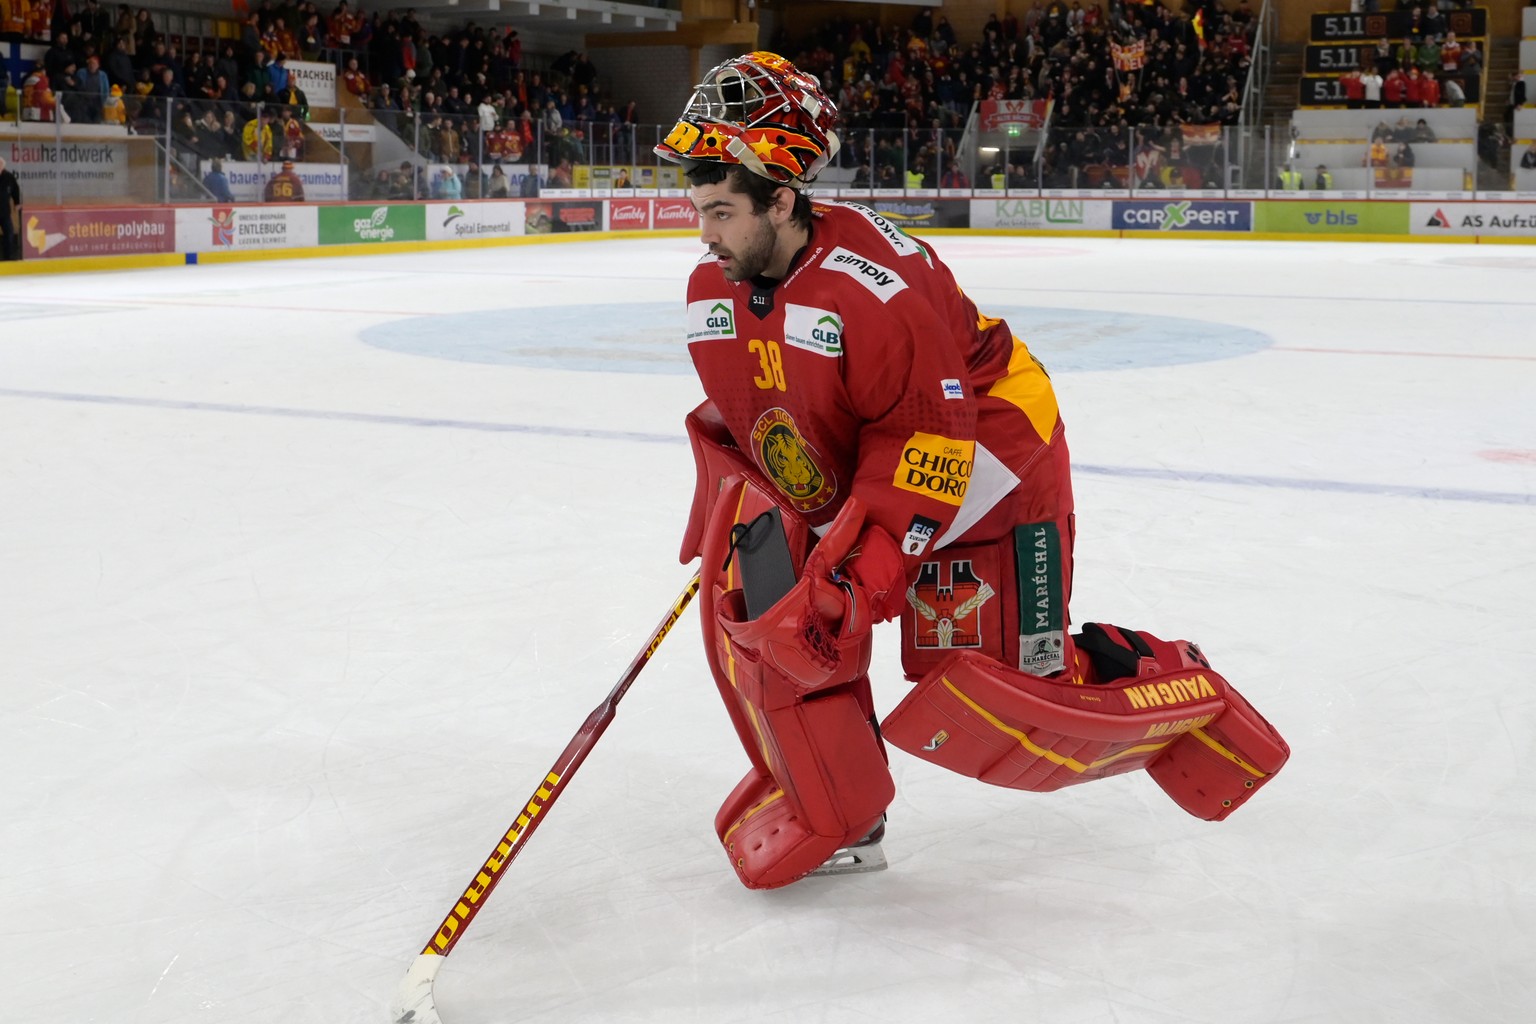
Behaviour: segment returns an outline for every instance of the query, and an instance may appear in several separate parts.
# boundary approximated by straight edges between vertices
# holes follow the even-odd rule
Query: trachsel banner
[[[291,79],[304,93],[310,107],[327,108],[336,108],[336,68],[333,64],[287,60],[285,64]]]

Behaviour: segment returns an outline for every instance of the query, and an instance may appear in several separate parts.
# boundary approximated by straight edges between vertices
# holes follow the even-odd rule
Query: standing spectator
[[[1314,187],[1317,191],[1329,191],[1333,190],[1333,184],[1334,180],[1326,165],[1319,164],[1316,169],[1316,175]]]
[[[1407,88],[1410,74],[1417,72],[1417,68],[1410,67],[1408,74],[1401,69],[1395,69],[1387,75],[1381,90],[1382,105],[1389,108],[1401,107],[1404,103],[1407,95]]]
[[[270,161],[273,155],[273,133],[265,110],[258,112],[256,116],[246,123],[241,134],[243,158],[247,161]]]
[[[286,107],[282,113],[281,129],[282,141],[282,158],[291,161],[303,161],[305,143],[302,123],[297,120],[292,109]]]
[[[1442,99],[1447,106],[1459,108],[1465,106],[1466,100],[1465,91],[1459,79],[1455,77],[1450,77],[1445,79],[1442,89]]]
[[[1363,99],[1364,107],[1368,109],[1379,109],[1382,105],[1383,80],[1377,69],[1369,68],[1361,76],[1361,82],[1363,89]]]
[[[1521,157],[1519,166],[1523,169],[1536,169],[1536,141],[1533,141],[1528,147]],[[3,195],[0,195],[0,204],[3,204],[4,200]],[[0,168],[3,168],[3,161],[0,161]],[[0,189],[3,189],[3,185],[0,185]],[[0,181],[4,181],[1,177]]]
[[[20,232],[22,196],[18,180],[13,172],[9,171],[4,157],[0,157],[0,260],[21,260]]]
[[[1454,32],[1448,32],[1440,49],[1440,68],[1443,73],[1449,75],[1459,74],[1462,48]]]
[[[108,98],[103,102],[102,123],[122,126],[126,124],[126,109],[122,97],[122,88],[115,84],[110,87]]]
[[[346,68],[342,75],[343,83],[347,91],[355,96],[362,97],[367,95],[370,87],[368,76],[359,69],[357,57],[348,57]]]
[[[1420,105],[1425,108],[1432,108],[1440,105],[1442,97],[1442,92],[1439,80],[1433,73],[1424,75],[1420,93]]]
[[[80,76],[79,86],[83,95],[80,106],[81,120],[88,123],[100,123],[103,119],[103,108],[112,86],[108,75],[102,68],[98,57],[93,54],[86,59],[86,67]]]
[[[280,172],[276,174],[267,182],[263,196],[264,202],[303,202],[305,198],[303,183],[295,171],[292,160],[284,160]]]
[[[203,186],[217,203],[233,203],[234,199],[228,178],[223,170],[223,163],[221,159],[214,159],[211,163],[211,168],[203,180]]]
[[[1364,101],[1364,87],[1361,68],[1357,65],[1340,77],[1340,85],[1345,95],[1346,105],[1349,109],[1359,109],[1363,107]]]

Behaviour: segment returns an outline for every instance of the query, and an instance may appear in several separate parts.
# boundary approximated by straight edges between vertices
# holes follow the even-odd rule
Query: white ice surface
[[[1293,745],[1291,765],[1224,824],[1189,818],[1140,774],[1039,796],[991,788],[895,753],[887,871],[755,893],[739,888],[712,835],[711,817],[746,767],[703,662],[692,611],[636,684],[604,739],[443,968],[436,995],[446,1022],[1202,1022],[1528,1022],[1536,1019],[1536,802],[1530,788],[1536,716],[1536,257],[1518,248],[934,238],[978,304],[1087,311],[1091,327],[1074,344],[1092,360],[1094,316],[1151,314],[1263,331],[1273,346],[1232,359],[1056,374],[1079,474],[1075,615],[1194,639]],[[688,576],[675,557],[693,478],[680,418],[701,396],[691,376],[456,361],[449,335],[433,357],[364,344],[360,332],[407,317],[487,312],[490,331],[532,306],[583,310],[589,333],[622,350],[628,334],[610,304],[677,302],[699,245],[675,238],[0,280],[0,946],[6,1020],[38,1024],[380,1024],[403,972],[587,713],[608,690]],[[874,685],[882,711],[905,693],[888,629]],[[549,337],[554,353],[589,337]]]

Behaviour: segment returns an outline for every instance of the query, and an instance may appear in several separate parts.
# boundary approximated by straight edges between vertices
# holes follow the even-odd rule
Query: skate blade
[[[874,872],[884,870],[889,866],[880,843],[875,842],[870,844],[840,849],[819,867],[810,873],[810,877],[843,875],[848,874]]]

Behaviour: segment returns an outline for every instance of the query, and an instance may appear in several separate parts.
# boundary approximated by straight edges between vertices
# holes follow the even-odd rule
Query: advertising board
[[[155,254],[176,252],[175,219],[171,207],[136,208],[23,209],[22,239],[24,259]]]

